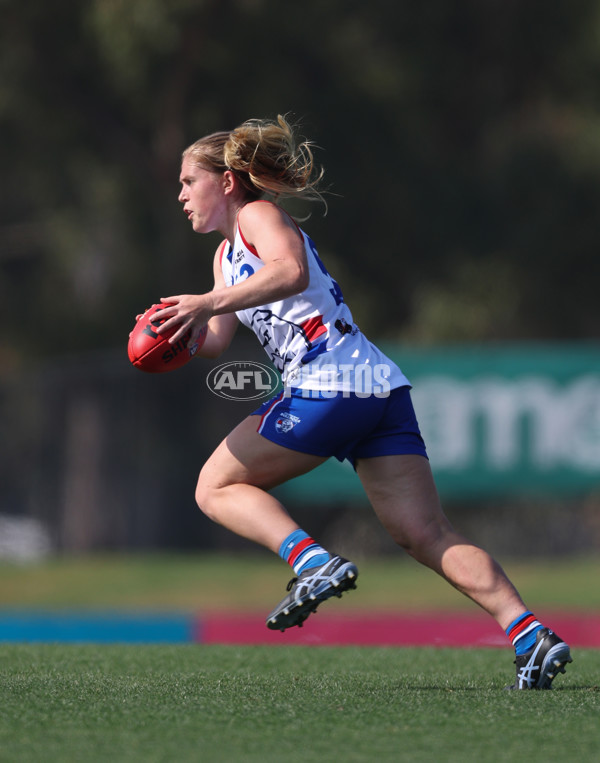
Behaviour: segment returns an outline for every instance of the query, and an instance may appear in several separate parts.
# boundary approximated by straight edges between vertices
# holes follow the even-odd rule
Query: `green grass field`
[[[573,663],[551,692],[505,692],[502,687],[515,677],[508,649],[464,649],[337,647],[125,646],[0,644],[0,762],[83,761],[242,763],[264,762],[395,761],[598,761],[600,757],[600,650],[576,650]],[[30,566],[0,565],[0,599],[4,607],[162,609],[198,611],[236,606],[252,611],[268,608],[280,597],[289,574],[283,563],[263,557],[112,557],[58,559]],[[358,590],[335,605],[355,608],[450,609],[472,606],[426,570],[411,562],[362,560]],[[535,606],[598,611],[598,563],[593,558],[539,564],[510,563],[506,568]]]
[[[204,761],[208,762],[309,761],[598,761],[600,750],[600,687],[596,684],[600,670],[600,652],[588,650],[577,653],[577,668],[566,674],[553,692],[507,692],[500,690],[507,675],[506,655],[499,650],[444,650],[426,649],[182,646],[178,647],[6,646],[1,648],[0,715],[0,761]]]

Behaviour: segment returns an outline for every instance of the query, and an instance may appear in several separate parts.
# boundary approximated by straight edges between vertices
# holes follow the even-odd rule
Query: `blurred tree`
[[[424,342],[497,339],[595,337],[600,329],[595,290],[600,271],[596,217],[600,191],[600,112],[598,92],[600,1],[470,0],[457,6],[434,0],[424,3],[342,0],[309,0],[300,7],[267,0],[31,0],[0,2],[0,147],[3,169],[0,185],[0,297],[11,327],[1,351],[4,368],[38,356],[124,343],[133,315],[164,294],[209,288],[213,242],[197,238],[187,227],[176,200],[179,151],[199,135],[236,124],[249,117],[291,112],[320,147],[333,193],[327,218],[315,207],[307,224],[365,331],[378,336]]]

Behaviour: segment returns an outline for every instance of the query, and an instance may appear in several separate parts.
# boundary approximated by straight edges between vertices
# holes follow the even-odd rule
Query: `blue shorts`
[[[335,456],[340,461],[347,459],[354,465],[356,459],[390,455],[418,454],[427,457],[425,445],[420,433],[410,395],[410,387],[404,386],[392,390],[387,397],[344,395],[340,393],[333,397],[312,396],[315,392],[309,391],[311,397],[304,397],[301,390],[279,394],[262,404],[252,415],[260,416],[257,431],[267,439],[284,447],[304,453],[325,457]]]

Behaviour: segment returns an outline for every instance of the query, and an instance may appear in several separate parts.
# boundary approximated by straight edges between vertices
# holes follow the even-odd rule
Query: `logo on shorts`
[[[243,401],[257,400],[269,397],[276,391],[280,381],[278,373],[272,368],[261,363],[250,361],[236,361],[222,364],[212,369],[207,377],[207,385],[214,394],[225,399]]]
[[[289,432],[293,427],[301,421],[300,418],[288,412],[282,412],[278,418],[275,423],[275,428],[277,432],[281,434],[285,434]]]

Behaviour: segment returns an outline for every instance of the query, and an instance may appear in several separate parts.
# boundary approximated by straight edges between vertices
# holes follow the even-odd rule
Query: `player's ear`
[[[234,173],[227,169],[223,174],[223,189],[224,193],[232,193],[236,186],[237,182]]]

